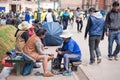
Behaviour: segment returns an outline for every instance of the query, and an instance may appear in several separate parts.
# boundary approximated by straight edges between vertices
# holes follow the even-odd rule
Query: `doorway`
[[[11,12],[12,10],[15,14],[16,10],[16,5],[11,5]]]

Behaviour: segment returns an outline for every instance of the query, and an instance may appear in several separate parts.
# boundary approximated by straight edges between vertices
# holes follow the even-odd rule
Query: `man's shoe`
[[[65,71],[64,73],[63,71],[63,76],[71,76],[72,74],[72,72]]]
[[[97,60],[97,64],[101,63],[101,58],[98,58]]]
[[[108,60],[112,61],[113,59],[113,57],[111,56],[107,58],[109,59]]]
[[[119,61],[118,56],[114,56],[114,60],[118,61],[118,59]]]
[[[90,61],[90,63],[88,64],[92,65],[96,62],[94,61]]]

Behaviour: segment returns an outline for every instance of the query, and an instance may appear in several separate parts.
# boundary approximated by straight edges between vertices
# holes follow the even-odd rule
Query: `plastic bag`
[[[6,80],[6,79],[10,74],[13,69],[13,67],[3,67],[3,68],[0,74],[0,80]]]
[[[14,65],[12,63],[8,62],[6,62],[7,59],[11,59],[10,58],[9,56],[5,56],[2,60],[2,62],[1,62],[3,66],[8,67],[12,67]]]

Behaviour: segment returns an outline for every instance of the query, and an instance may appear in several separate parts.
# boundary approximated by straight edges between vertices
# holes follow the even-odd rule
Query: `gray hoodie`
[[[102,14],[99,12],[95,12],[97,13],[94,13],[91,15],[97,18],[103,18]]]

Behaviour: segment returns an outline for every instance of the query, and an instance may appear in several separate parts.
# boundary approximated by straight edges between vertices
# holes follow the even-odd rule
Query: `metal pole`
[[[54,0],[54,10],[56,5],[56,0]]]
[[[60,16],[61,6],[61,0],[59,0],[59,4],[58,13]]]
[[[38,13],[37,18],[39,21],[40,22],[41,21],[40,16],[40,0],[38,0]]]

